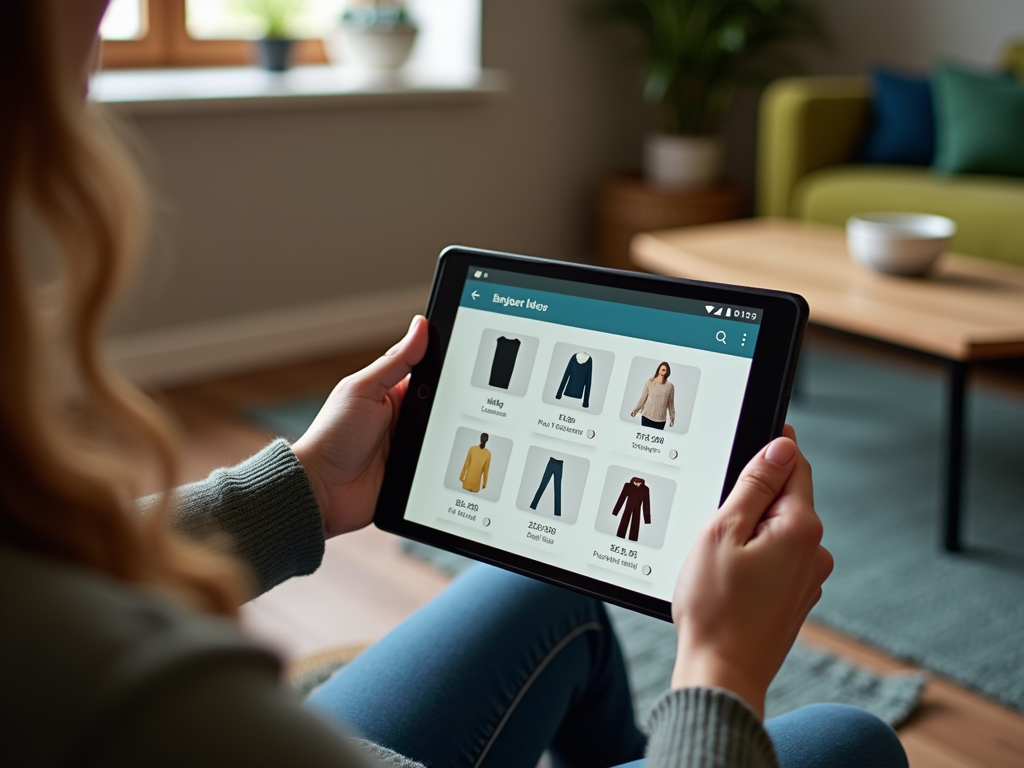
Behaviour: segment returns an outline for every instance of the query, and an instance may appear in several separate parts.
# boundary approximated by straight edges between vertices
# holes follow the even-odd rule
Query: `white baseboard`
[[[167,386],[269,366],[396,341],[404,334],[413,315],[424,311],[430,286],[424,284],[324,303],[111,338],[104,344],[111,363],[132,381],[140,385]]]

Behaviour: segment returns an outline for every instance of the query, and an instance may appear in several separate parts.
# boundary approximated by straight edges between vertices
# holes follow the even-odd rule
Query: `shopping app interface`
[[[703,523],[718,507],[761,321],[761,308],[710,305],[703,302],[472,267],[465,281],[405,515],[408,520],[664,600],[670,600],[676,576]]]

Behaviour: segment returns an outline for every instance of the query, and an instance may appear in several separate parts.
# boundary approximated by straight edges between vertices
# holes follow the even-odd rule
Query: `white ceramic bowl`
[[[957,230],[956,223],[951,219],[937,215],[914,213],[869,213],[850,217],[846,225],[848,250],[854,261],[879,272],[901,275],[923,275],[930,270],[938,258],[946,249]]]

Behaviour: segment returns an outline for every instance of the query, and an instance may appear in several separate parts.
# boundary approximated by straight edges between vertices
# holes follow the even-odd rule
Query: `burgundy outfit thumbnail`
[[[651,524],[650,497],[649,489],[643,478],[635,477],[624,485],[613,510],[613,515],[618,516],[621,507],[623,512],[616,535],[620,538],[626,538],[628,528],[628,538],[632,541],[638,540],[641,513],[643,514],[644,524]]]

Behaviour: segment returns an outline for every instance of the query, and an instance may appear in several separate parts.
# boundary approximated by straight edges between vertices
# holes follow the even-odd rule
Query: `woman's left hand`
[[[329,537],[364,527],[372,520],[394,431],[411,369],[425,356],[428,340],[428,323],[423,316],[415,316],[404,338],[374,363],[342,380],[335,388],[309,428],[292,447],[308,476],[324,518],[325,536]]]

